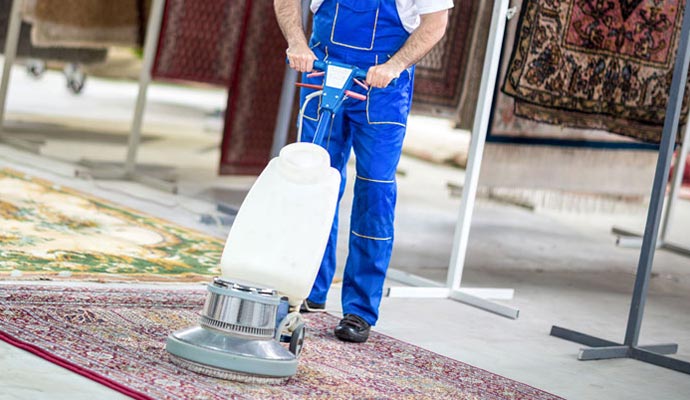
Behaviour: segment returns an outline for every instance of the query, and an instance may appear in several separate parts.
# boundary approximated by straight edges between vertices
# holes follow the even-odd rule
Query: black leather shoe
[[[352,314],[346,314],[339,324],[335,328],[334,333],[337,338],[343,341],[359,343],[366,342],[368,338],[371,326],[359,316]]]
[[[325,311],[325,307],[326,305],[324,302],[323,304],[315,303],[307,299],[301,304],[300,309],[300,313],[321,312]]]

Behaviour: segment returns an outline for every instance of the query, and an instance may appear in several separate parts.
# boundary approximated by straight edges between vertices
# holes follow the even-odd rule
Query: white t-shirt
[[[420,15],[427,14],[452,8],[454,7],[453,0],[396,0],[396,6],[401,20],[405,29],[410,33],[416,29],[420,23]],[[315,13],[322,4],[324,0],[311,0],[311,10]]]

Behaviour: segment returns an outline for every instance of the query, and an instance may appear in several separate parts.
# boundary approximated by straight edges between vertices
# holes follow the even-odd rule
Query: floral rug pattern
[[[222,241],[79,192],[55,185],[49,182],[3,168],[0,172],[0,277],[6,277],[11,271],[20,271],[25,275],[53,276],[65,271],[76,277],[82,276],[125,277],[148,280],[194,280],[219,274],[218,266],[223,246]]]

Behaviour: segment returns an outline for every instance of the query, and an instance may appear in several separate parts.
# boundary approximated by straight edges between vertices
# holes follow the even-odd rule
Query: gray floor
[[[594,214],[544,210],[533,212],[514,206],[482,201],[477,206],[463,282],[465,286],[516,288],[516,297],[508,303],[521,309],[519,320],[509,320],[447,299],[383,299],[377,331],[571,399],[690,399],[690,376],[631,360],[580,362],[575,359],[580,346],[548,336],[551,325],[556,324],[617,341],[623,337],[639,250],[618,248],[609,232],[612,224],[640,228],[644,219],[644,208],[625,214]],[[253,178],[215,178],[217,151],[206,149],[218,141],[218,133],[205,125],[204,115],[223,102],[218,93],[194,92],[202,106],[190,109],[185,91],[161,87],[165,95],[152,97],[149,116],[150,136],[163,135],[160,140],[148,140],[142,147],[141,156],[147,163],[165,164],[176,158],[182,195],[174,196],[129,182],[74,179],[72,163],[85,156],[114,160],[124,154],[121,143],[95,141],[81,146],[63,137],[49,139],[41,158],[0,145],[0,167],[9,167],[52,180],[223,238],[228,230],[210,198],[238,202]],[[462,183],[462,171],[404,157],[400,167],[396,243],[391,266],[441,281],[446,273],[459,199],[449,196],[447,182]],[[679,343],[680,350],[677,356],[690,361],[690,259],[659,250],[641,337],[641,343]],[[0,342],[0,399],[121,398],[119,394],[6,344]],[[133,91],[129,85],[91,79],[83,98],[74,98],[55,90],[52,101],[63,105],[51,108],[44,98],[41,112],[53,118],[74,118],[82,101],[102,118],[110,118],[113,126],[125,126]],[[30,116],[39,112],[31,107],[32,93],[59,78],[49,76],[42,84],[15,74],[9,103],[10,115]],[[671,238],[690,247],[689,202],[681,202]],[[329,310],[339,312],[337,282],[329,296]],[[166,125],[164,116],[178,110],[189,110],[185,117]],[[341,231],[347,233],[348,193],[343,208]],[[339,255],[341,270],[346,250],[346,236],[342,234]],[[201,223],[201,215],[211,216],[212,223]],[[62,160],[50,162],[46,156]]]

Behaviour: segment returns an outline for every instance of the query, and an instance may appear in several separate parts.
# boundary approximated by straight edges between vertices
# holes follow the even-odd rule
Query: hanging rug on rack
[[[679,41],[684,2],[678,0],[660,1],[579,1],[573,0],[551,1],[526,0],[523,4],[518,32],[503,91],[516,99],[515,115],[543,122],[581,128],[601,129],[650,142],[660,142]],[[687,120],[688,98],[686,91],[682,115],[682,124]]]

